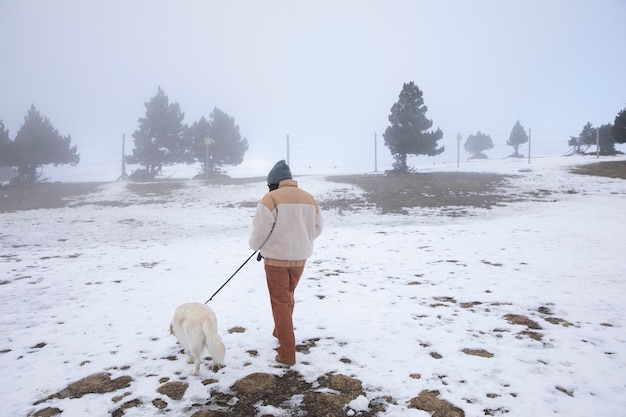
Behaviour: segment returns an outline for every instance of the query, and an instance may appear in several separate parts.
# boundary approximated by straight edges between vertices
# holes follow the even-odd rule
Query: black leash
[[[225,286],[226,286],[231,279],[240,271],[243,267],[258,251],[259,250],[255,250],[241,265],[224,283],[204,304],[206,304],[211,301],[216,294]]]
[[[228,283],[243,267],[258,251],[259,254],[256,261],[261,261],[262,257],[259,251],[265,244],[269,239],[274,229],[276,223],[274,222],[270,231],[268,235],[263,242],[260,247],[251,254],[241,265],[222,285],[204,304],[206,304],[211,301],[216,294],[225,286],[228,284]]]

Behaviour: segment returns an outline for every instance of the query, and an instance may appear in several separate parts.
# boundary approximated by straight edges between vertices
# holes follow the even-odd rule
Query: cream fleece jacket
[[[312,254],[314,241],[321,233],[323,226],[321,211],[311,194],[299,188],[297,181],[290,179],[281,181],[278,189],[267,193],[258,204],[253,221],[253,226],[249,241],[250,247],[255,250],[260,249],[262,256],[266,259],[265,263],[279,266],[289,266],[304,265],[304,261]]]

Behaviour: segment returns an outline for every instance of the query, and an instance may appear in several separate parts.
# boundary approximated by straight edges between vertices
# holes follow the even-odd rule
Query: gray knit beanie
[[[290,169],[285,160],[279,160],[270,171],[267,178],[267,184],[277,184],[286,179],[292,179],[292,175]]]

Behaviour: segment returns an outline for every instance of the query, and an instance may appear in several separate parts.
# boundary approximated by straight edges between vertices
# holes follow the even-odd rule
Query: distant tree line
[[[163,90],[159,87],[156,95],[146,103],[146,116],[138,119],[139,128],[132,134],[135,146],[131,155],[124,157],[127,163],[141,166],[130,175],[132,179],[151,180],[160,175],[164,166],[182,163],[189,164],[199,162],[202,170],[202,175],[214,175],[223,174],[225,165],[237,165],[241,163],[248,148],[247,140],[242,138],[234,119],[217,107],[211,112],[208,121],[204,116],[190,126],[183,124],[184,114],[177,103],[170,103]],[[0,166],[17,167],[17,177],[11,181],[15,183],[32,183],[42,180],[42,168],[46,165],[78,164],[81,160],[76,145],[71,146],[71,137],[61,135],[47,117],[41,115],[34,105],[30,106],[23,124],[12,141],[9,133],[0,119]]]
[[[233,118],[215,106],[208,119],[204,116],[189,126],[183,123],[184,115],[178,103],[171,103],[163,89],[159,87],[155,96],[145,103],[146,115],[138,119],[139,126],[132,135],[134,142],[133,154],[125,156],[125,163],[141,166],[131,174],[131,179],[142,180],[152,180],[161,174],[164,165],[200,163],[202,176],[223,175],[226,165],[240,165],[248,148],[248,140],[241,137],[240,131]],[[34,182],[40,180],[43,165],[78,164],[80,159],[76,146],[71,146],[71,137],[61,135],[46,118],[32,105],[15,137],[11,140],[2,120],[0,120],[0,166],[16,167],[18,172],[16,182]],[[383,134],[384,142],[394,158],[393,172],[405,173],[411,170],[407,163],[408,155],[440,155],[445,149],[437,144],[443,137],[441,129],[432,130],[433,121],[425,117],[428,109],[424,102],[422,91],[412,81],[404,84],[397,102],[393,104],[388,119],[390,123]],[[618,113],[613,123],[595,128],[588,122],[577,137],[571,137],[568,142],[572,153],[583,154],[599,140],[598,151],[605,155],[616,154],[615,143],[626,143],[626,108]],[[467,137],[463,148],[475,158],[487,158],[485,152],[495,147],[491,138],[487,133],[479,131]],[[514,124],[506,144],[515,150],[511,157],[522,158],[518,148],[529,141],[529,137],[519,120]]]
[[[589,121],[583,128],[579,135],[570,137],[568,144],[570,147],[570,154],[586,154],[588,150],[591,146],[597,145],[597,153],[604,155],[613,155],[617,153],[615,146],[616,143],[626,143],[626,108],[619,112],[616,116],[613,124],[605,124],[595,129]]]
[[[426,117],[427,107],[424,103],[423,92],[412,82],[404,84],[398,100],[392,107],[388,119],[390,123],[383,135],[385,143],[394,158],[393,168],[391,172],[400,173],[405,173],[411,170],[407,164],[407,155],[423,155],[434,156],[444,152],[444,146],[438,147],[437,142],[443,138],[443,133],[440,128],[432,130],[433,122]],[[479,131],[474,135],[469,135],[464,145],[464,149],[475,159],[483,159],[488,157],[483,153],[494,147],[493,141],[489,135]],[[518,120],[513,127],[507,145],[514,147],[513,157],[523,157],[519,152],[519,147],[530,139]]]
[[[444,152],[444,147],[437,147],[437,142],[442,139],[443,133],[440,129],[430,130],[434,123],[426,117],[427,107],[424,103],[422,91],[412,82],[404,84],[398,100],[392,107],[388,119],[390,124],[383,135],[385,142],[394,158],[393,172],[404,173],[410,171],[407,162],[407,155],[423,155],[434,156]],[[612,155],[617,153],[615,143],[626,143],[626,108],[618,113],[613,124],[604,125],[597,129],[593,128],[591,124],[587,123],[578,137],[571,137],[568,144],[573,149],[572,153],[584,153],[591,146],[596,144],[596,130],[599,137],[599,152],[604,155]],[[487,158],[484,152],[495,147],[489,134],[479,131],[475,134],[469,135],[464,145],[465,151],[471,155],[470,159],[483,159]],[[519,152],[519,147],[529,141],[529,135],[518,120],[513,127],[506,143],[514,149],[510,157],[519,158],[525,157]]]

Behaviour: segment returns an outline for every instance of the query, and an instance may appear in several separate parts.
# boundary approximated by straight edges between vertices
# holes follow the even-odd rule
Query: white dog
[[[176,308],[170,327],[170,333],[174,335],[187,353],[190,355],[188,363],[195,363],[195,368],[191,375],[198,375],[201,361],[201,356],[206,346],[212,358],[212,369],[215,373],[219,368],[224,366],[225,347],[220,337],[217,333],[217,322],[215,314],[208,306],[198,303],[185,303]]]

